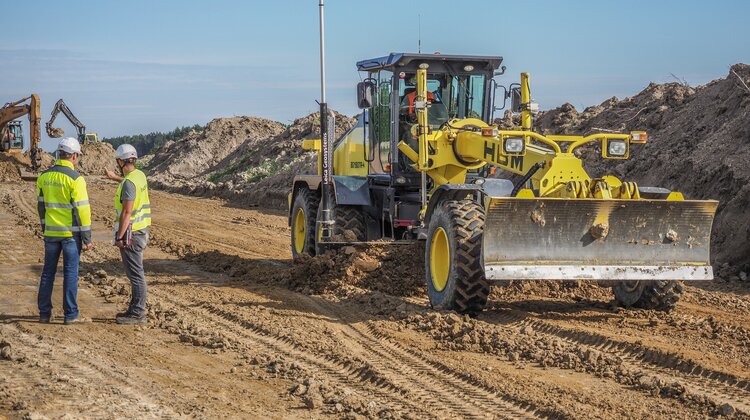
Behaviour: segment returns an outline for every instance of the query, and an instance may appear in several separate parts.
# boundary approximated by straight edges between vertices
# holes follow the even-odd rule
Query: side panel
[[[353,176],[366,176],[368,172],[368,166],[365,158],[364,113],[361,113],[358,117],[357,123],[337,142],[333,153],[334,175]]]

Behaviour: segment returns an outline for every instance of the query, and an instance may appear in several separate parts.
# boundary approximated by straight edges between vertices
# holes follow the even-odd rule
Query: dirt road
[[[97,249],[83,257],[79,307],[94,323],[66,328],[61,321],[60,277],[54,299],[56,323],[37,324],[36,293],[43,246],[36,233],[35,200],[32,183],[0,186],[0,338],[0,418],[56,418],[68,414],[90,417],[246,417],[305,418],[355,416],[405,418],[505,417],[621,418],[644,417],[701,418],[707,416],[750,418],[750,286],[720,281],[686,287],[688,293],[672,314],[613,308],[609,290],[574,284],[529,284],[494,289],[489,309],[476,319],[428,310],[425,297],[398,274],[413,248],[399,249],[400,258],[376,262],[373,249],[342,260],[353,267],[335,267],[319,259],[293,265],[289,255],[289,233],[284,215],[260,209],[235,209],[222,202],[153,191],[153,239],[146,254],[150,323],[142,328],[114,325],[113,314],[124,307],[129,291],[116,250],[109,245],[113,184],[89,181]],[[320,276],[326,269],[339,275]]]

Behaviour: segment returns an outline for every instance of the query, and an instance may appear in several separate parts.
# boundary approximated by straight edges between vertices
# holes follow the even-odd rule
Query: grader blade
[[[611,280],[615,281],[636,280],[712,280],[714,275],[709,261],[710,235],[718,201],[621,200],[536,198],[503,198],[488,198],[483,244],[484,269],[487,278],[494,280]]]

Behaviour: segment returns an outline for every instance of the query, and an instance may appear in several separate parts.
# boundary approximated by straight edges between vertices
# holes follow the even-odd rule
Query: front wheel
[[[291,243],[292,255],[295,260],[302,255],[307,255],[314,256],[316,247],[316,223],[319,201],[319,199],[313,191],[303,188],[297,192],[292,208],[291,215]]]
[[[481,206],[472,200],[447,200],[440,204],[431,217],[428,230],[425,263],[428,294],[432,307],[437,309],[454,310],[460,313],[476,317],[484,308],[488,298],[490,287],[485,277],[482,265],[482,241],[485,217],[484,210]]]
[[[625,307],[634,307],[669,312],[674,309],[683,292],[682,285],[679,281],[671,280],[663,280],[659,281],[637,281],[619,282],[613,288],[615,298],[619,304]]]

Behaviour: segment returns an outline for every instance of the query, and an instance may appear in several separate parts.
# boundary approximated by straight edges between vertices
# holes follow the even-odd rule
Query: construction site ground
[[[585,284],[535,283],[494,288],[488,309],[475,319],[430,310],[424,292],[391,274],[400,272],[386,264],[423,264],[418,247],[399,247],[399,257],[383,258],[383,249],[340,250],[352,258],[320,257],[295,264],[291,260],[286,215],[278,210],[239,208],[223,201],[152,191],[153,237],[145,255],[149,292],[149,323],[141,327],[115,325],[113,315],[124,308],[130,293],[117,250],[110,245],[115,184],[88,177],[96,247],[82,258],[79,304],[82,314],[93,319],[93,323],[66,327],[62,324],[61,277],[58,273],[54,298],[56,320],[50,324],[38,324],[36,297],[44,245],[39,235],[33,182],[14,182],[0,185],[0,363],[0,418],[151,417],[223,418],[228,417],[317,418],[321,417],[436,418],[480,417],[631,418],[703,418],[707,416],[750,418],[750,297],[747,283],[718,281],[686,285],[686,294],[673,313],[619,309],[612,304],[610,290]],[[321,267],[340,273],[343,277],[321,275]],[[367,253],[380,253],[374,266]],[[358,267],[333,266],[344,261]]]

